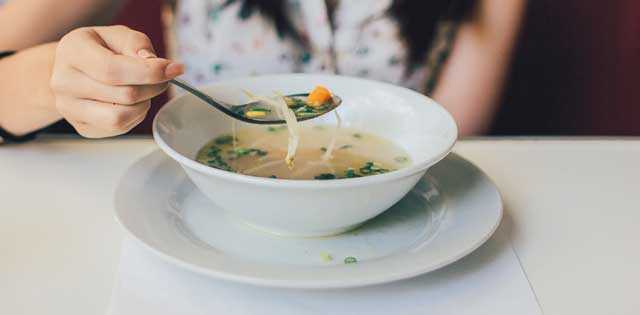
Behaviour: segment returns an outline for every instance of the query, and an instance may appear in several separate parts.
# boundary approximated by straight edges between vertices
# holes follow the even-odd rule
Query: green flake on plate
[[[333,258],[330,254],[326,253],[321,253],[320,255],[323,262],[326,263],[327,263],[333,260]]]
[[[353,257],[349,256],[351,257],[347,257],[344,259],[344,263],[346,264],[350,264],[357,263],[357,259],[354,257]]]

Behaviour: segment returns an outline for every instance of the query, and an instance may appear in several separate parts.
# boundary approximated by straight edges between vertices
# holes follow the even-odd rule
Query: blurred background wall
[[[640,135],[640,0],[530,0],[518,46],[515,52],[512,71],[506,87],[502,103],[491,132],[497,135]],[[162,0],[129,1],[114,23],[126,24],[151,36],[161,56],[166,54],[161,20]],[[166,95],[153,101],[158,105],[166,102]],[[134,132],[149,131],[138,128]]]
[[[640,135],[640,1],[636,0],[530,0],[513,66],[500,111],[497,115],[492,133],[496,134],[631,135]]]

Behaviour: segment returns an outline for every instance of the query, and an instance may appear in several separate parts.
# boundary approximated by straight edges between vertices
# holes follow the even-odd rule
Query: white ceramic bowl
[[[432,100],[411,90],[384,83],[357,78],[327,75],[289,74],[253,77],[220,82],[204,90],[219,99],[232,104],[246,102],[242,88],[257,94],[271,95],[275,90],[288,94],[308,91],[321,84],[344,99],[338,110],[345,127],[357,128],[389,139],[404,149],[412,158],[412,165],[396,171],[368,177],[334,180],[288,180],[263,178],[222,171],[194,161],[198,149],[213,137],[230,131],[231,123],[228,117],[188,93],[169,101],[158,113],[153,124],[153,136],[162,150],[181,165],[190,179],[210,199],[234,218],[266,231],[287,236],[321,236],[344,232],[380,214],[402,198],[424,174],[428,168],[449,154],[457,138],[456,124],[448,112]],[[329,114],[303,124],[335,124],[334,116]]]

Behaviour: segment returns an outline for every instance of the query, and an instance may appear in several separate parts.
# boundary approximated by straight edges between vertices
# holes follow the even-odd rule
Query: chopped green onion
[[[297,112],[296,115],[296,117],[313,117],[318,115],[318,113],[312,112]]]
[[[222,150],[218,147],[216,145],[212,145],[210,151],[206,156],[212,158],[209,160],[207,160],[207,164],[215,168],[232,172],[237,172],[232,168],[224,161],[220,155],[219,155]]]
[[[249,111],[262,112],[266,112],[268,113],[272,111],[272,110],[266,108],[258,107],[252,107],[254,108],[250,108]]]
[[[304,106],[305,106],[309,105],[302,99],[298,98],[289,98],[288,96],[285,100],[289,108],[294,110]]]
[[[344,145],[339,148],[340,149],[348,149],[353,147],[353,145],[347,144],[348,145]]]
[[[287,128],[286,125],[282,125],[280,126],[276,126],[278,127],[271,126],[267,127],[267,131],[271,132],[275,132],[283,130]]]
[[[379,174],[388,172],[390,170],[382,168],[376,165],[380,165],[380,164],[372,162],[367,162],[364,166],[360,168],[360,173],[365,175],[378,173]]]
[[[322,147],[319,149],[323,152],[326,152],[327,150],[327,148],[326,147]]]
[[[354,133],[352,136],[355,138],[359,138],[358,139],[362,138],[362,135],[358,133]]]
[[[224,135],[217,137],[214,141],[215,144],[220,145],[231,144],[235,139],[236,143],[238,140],[239,139],[235,138],[231,135]]]
[[[221,151],[223,150],[218,147],[219,146],[212,145],[210,150],[207,154],[208,157],[213,157],[218,156]]]
[[[361,177],[360,175],[356,174],[354,169],[352,168],[348,168],[344,171],[346,179],[347,178],[352,178]]]
[[[319,175],[314,177],[315,179],[320,180],[332,180],[337,178],[337,176],[335,174],[331,173],[323,173]]]
[[[346,264],[350,264],[357,263],[357,259],[354,257],[353,257],[349,256],[351,257],[347,257],[344,259],[344,263]]]
[[[306,105],[303,106],[295,110],[298,113],[313,113],[314,111],[313,107]]]
[[[251,156],[249,155],[260,156],[264,156],[268,154],[268,153],[269,152],[258,149],[252,148],[238,148],[240,149],[226,151],[230,155],[229,160],[235,160],[245,156]]]

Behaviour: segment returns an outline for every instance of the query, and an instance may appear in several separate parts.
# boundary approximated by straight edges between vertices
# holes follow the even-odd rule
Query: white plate
[[[128,232],[153,252],[170,262],[192,271],[218,278],[265,286],[305,288],[327,288],[350,287],[382,283],[408,278],[440,268],[457,260],[473,251],[489,238],[498,226],[502,216],[502,208],[500,196],[495,186],[479,169],[453,153],[431,168],[426,175],[410,193],[392,208],[353,231],[342,235],[320,238],[287,238],[264,233],[229,218],[194,187],[178,164],[158,150],[137,162],[126,172],[116,192],[115,202],[117,218]],[[344,264],[345,257],[355,257],[358,263]],[[239,190],[237,198],[245,198]],[[326,261],[327,254],[333,259]]]

